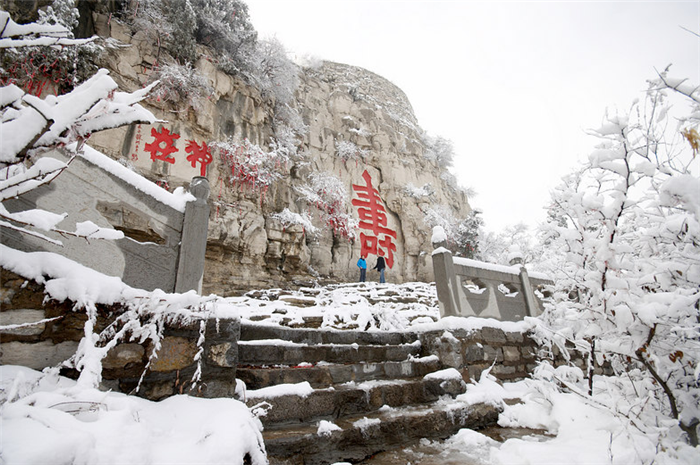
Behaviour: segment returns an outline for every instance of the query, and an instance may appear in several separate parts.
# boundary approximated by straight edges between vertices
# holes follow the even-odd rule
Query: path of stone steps
[[[246,383],[248,390],[246,402],[254,410],[267,412],[261,419],[265,428],[263,433],[271,464],[327,464],[343,461],[358,462],[378,452],[414,443],[422,438],[445,438],[464,427],[476,428],[496,423],[498,412],[495,407],[483,404],[470,405],[452,400],[467,387],[454,370],[443,370],[437,357],[424,354],[417,335],[409,332],[352,331],[305,328],[297,329],[260,323],[245,322],[242,326],[237,377]]]

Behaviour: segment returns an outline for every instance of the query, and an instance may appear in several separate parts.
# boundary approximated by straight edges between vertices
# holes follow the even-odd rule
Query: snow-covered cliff
[[[181,93],[179,101],[152,99],[148,108],[165,122],[109,131],[94,135],[89,144],[169,189],[188,183],[193,176],[206,175],[211,186],[209,232],[203,291],[227,295],[247,288],[291,285],[313,281],[347,281],[357,279],[356,261],[364,251],[371,269],[380,253],[386,257],[388,279],[393,282],[432,281],[430,224],[438,218],[460,221],[471,211],[465,191],[459,188],[430,139],[419,126],[406,95],[388,80],[361,68],[329,62],[299,69],[299,85],[289,106],[276,104],[274,97],[218,70],[204,48],[193,73],[204,80],[205,94],[192,101],[189,90],[176,82],[168,85]],[[95,14],[96,32],[131,46],[111,50],[105,63],[123,89],[139,89],[163,64],[163,53],[140,32],[134,34],[114,19]],[[370,271],[368,279],[378,278]]]

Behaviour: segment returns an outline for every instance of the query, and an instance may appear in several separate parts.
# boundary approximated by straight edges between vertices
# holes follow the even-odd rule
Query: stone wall
[[[478,380],[483,370],[492,367],[490,373],[503,382],[514,381],[530,377],[540,360],[547,360],[555,366],[572,364],[586,372],[586,358],[571,347],[568,348],[569,353],[566,357],[556,346],[549,350],[544,350],[529,333],[512,332],[490,327],[484,327],[476,330],[457,330],[420,333],[419,338],[422,344],[422,355],[437,355],[443,366],[454,368],[460,371],[465,381],[472,379]],[[604,370],[597,370],[598,375]]]
[[[459,330],[423,333],[420,337],[425,355],[437,355],[444,366],[458,369],[466,381],[473,379],[478,380],[482,371],[493,365],[491,373],[502,381],[511,381],[529,377],[537,364],[538,348],[536,342],[527,335],[517,332],[508,332],[495,328],[486,327],[479,330],[471,331]]]
[[[58,365],[73,356],[84,333],[84,327],[87,317],[83,311],[74,310],[74,302],[45,300],[43,286],[3,269],[0,275],[0,326],[25,325],[19,328],[7,328],[0,331],[0,364],[26,366],[37,370]],[[200,321],[167,326],[164,331],[160,349],[147,371],[138,394],[153,401],[181,393],[205,397],[232,397],[234,393],[238,352],[237,343],[240,333],[240,322],[237,318],[207,321],[202,357],[202,382],[193,388],[191,380],[197,368],[195,357],[199,350]],[[103,387],[129,393],[135,389],[153,350],[151,343],[124,342],[119,344],[109,351],[103,362]],[[97,305],[98,315],[95,331],[100,332],[109,325],[120,312],[120,308]],[[62,368],[62,374],[77,378],[78,372]]]

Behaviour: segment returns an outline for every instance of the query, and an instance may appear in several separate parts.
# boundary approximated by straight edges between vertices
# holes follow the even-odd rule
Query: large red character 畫
[[[365,186],[352,184],[353,190],[357,192],[358,199],[352,199],[352,205],[357,206],[360,221],[359,227],[367,231],[360,234],[361,250],[361,255],[366,256],[371,254],[385,256],[387,267],[392,268],[394,263],[393,254],[397,249],[391,238],[396,239],[397,233],[387,227],[387,218],[386,211],[377,189],[373,187],[371,176],[366,169],[362,176],[365,181]]]

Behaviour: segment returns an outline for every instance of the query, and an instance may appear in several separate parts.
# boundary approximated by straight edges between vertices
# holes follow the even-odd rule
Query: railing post
[[[209,216],[209,209],[208,200],[210,189],[208,180],[204,177],[198,176],[192,179],[189,190],[197,199],[193,202],[188,202],[186,206],[183,224],[177,273],[175,288],[175,292],[182,293],[192,290],[201,293],[202,282],[203,278]]]
[[[441,248],[435,249],[432,255],[435,282],[437,290],[441,317],[452,316],[458,316],[462,313],[458,294],[459,291],[457,278],[455,274],[453,261],[451,252],[445,248]]]
[[[524,297],[527,312],[529,316],[536,316],[540,313],[537,305],[532,287],[530,283],[529,276],[527,270],[525,266],[521,266],[519,275]]]

